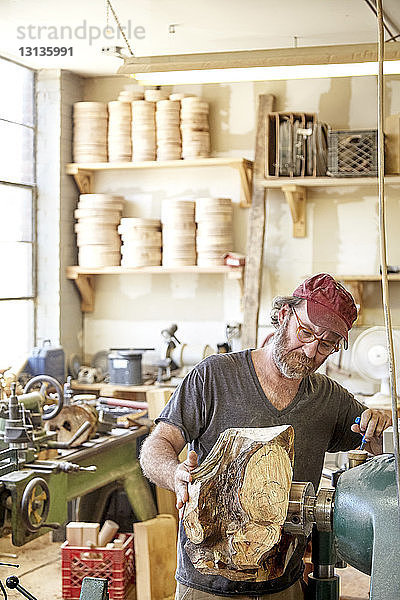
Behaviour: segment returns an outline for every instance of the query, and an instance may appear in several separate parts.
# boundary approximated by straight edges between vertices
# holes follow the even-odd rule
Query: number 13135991
[[[25,57],[36,56],[73,56],[73,47],[55,47],[47,46],[49,47],[39,46],[31,47],[27,46],[25,47],[20,47],[19,49],[20,55]]]

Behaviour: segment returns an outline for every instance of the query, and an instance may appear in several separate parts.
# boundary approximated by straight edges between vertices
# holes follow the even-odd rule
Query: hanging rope
[[[384,32],[382,6],[382,0],[377,0],[378,46],[378,163],[378,185],[379,207],[379,229],[382,293],[383,307],[389,359],[389,376],[390,382],[394,448],[397,492],[397,497],[400,517],[400,482],[399,459],[399,437],[395,360],[390,309],[389,301],[387,267],[385,210],[384,153],[384,80],[383,73],[384,51]]]

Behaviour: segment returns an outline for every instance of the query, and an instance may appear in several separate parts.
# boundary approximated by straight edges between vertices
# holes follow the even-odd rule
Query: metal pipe
[[[389,360],[389,375],[390,381],[394,447],[396,482],[397,489],[398,515],[400,520],[400,477],[399,454],[399,439],[397,397],[394,351],[391,318],[389,303],[387,267],[386,242],[384,170],[385,166],[384,159],[384,80],[383,73],[384,51],[384,28],[383,19],[382,0],[377,0],[378,49],[378,170],[379,221],[382,294],[383,305]]]
[[[140,401],[133,401],[129,400],[104,397],[100,397],[98,400],[100,405],[112,406],[129,408],[134,409],[141,409],[148,410],[148,403]]]
[[[321,564],[317,564],[315,568],[313,573],[315,577],[320,578],[333,578],[335,575],[335,565],[326,564],[328,565]]]

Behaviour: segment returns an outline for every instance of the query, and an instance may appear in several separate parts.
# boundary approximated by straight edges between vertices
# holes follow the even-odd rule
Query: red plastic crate
[[[79,599],[83,577],[108,578],[109,593],[111,600],[126,600],[128,594],[135,581],[134,548],[134,534],[128,534],[122,548],[94,548],[69,546],[67,541],[61,546],[62,560],[62,595],[64,599]]]

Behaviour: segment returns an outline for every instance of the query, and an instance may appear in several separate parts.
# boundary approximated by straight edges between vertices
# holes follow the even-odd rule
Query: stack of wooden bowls
[[[161,161],[172,160],[177,160],[181,159],[181,146],[180,123],[180,102],[168,100],[159,100],[156,105],[157,150],[157,160]]]
[[[196,264],[196,240],[195,211],[195,205],[194,201],[180,200],[165,200],[162,205],[162,218],[163,250],[163,257],[162,262],[163,266],[172,267],[188,266]]]
[[[233,209],[231,199],[225,198],[201,198],[196,200],[196,212],[197,232],[196,236],[197,258],[197,262],[198,266],[216,266],[224,264],[224,254],[233,250],[233,230],[232,223]]]
[[[155,102],[143,101],[132,101],[132,160],[136,162],[145,161],[154,161],[156,158],[156,135],[155,112]]]
[[[168,99],[168,93],[163,89],[155,89],[147,88],[149,89],[145,89],[144,96],[145,100],[151,102],[157,102],[163,100]]]
[[[161,264],[161,220],[140,218],[122,218],[118,230],[119,234],[121,235],[123,244],[121,250],[122,255],[121,266],[126,267],[135,267],[156,266]]]
[[[138,100],[143,100],[144,98],[144,93],[145,92],[134,89],[129,89],[127,86],[125,89],[120,92],[118,97],[118,101],[123,102],[130,102],[128,103]]]
[[[210,145],[209,122],[208,115],[209,111],[209,107],[208,103],[195,96],[193,97],[186,97],[181,100],[181,127],[182,149],[182,159],[194,159],[202,157],[208,157],[210,154]]]
[[[107,104],[100,102],[78,102],[73,105],[73,159],[75,163],[107,162],[107,127],[108,121]]]
[[[183,99],[188,97],[192,97],[196,96],[194,94],[180,93],[174,93],[169,95],[169,99],[173,101],[179,101],[179,102]]]
[[[108,127],[108,158],[109,162],[127,162],[131,161],[132,154],[131,139],[131,104],[128,102],[113,101],[108,103],[109,120]]]
[[[81,267],[98,268],[110,266],[116,266],[120,264],[120,250],[121,242],[117,230],[123,208],[124,197],[105,194],[81,194],[79,200],[78,207],[75,211],[74,215],[77,220],[74,230],[77,234],[78,256],[78,262]]]

